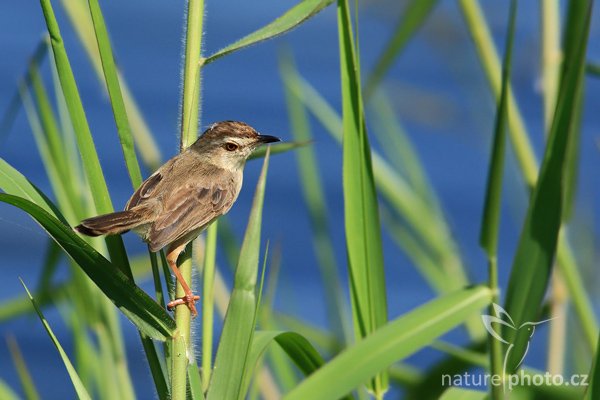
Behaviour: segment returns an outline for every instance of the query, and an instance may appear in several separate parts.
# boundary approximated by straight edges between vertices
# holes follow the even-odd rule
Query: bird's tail
[[[147,214],[134,210],[126,210],[98,216],[83,220],[80,224],[73,228],[80,233],[89,236],[114,235],[117,234],[124,233],[147,222]]]

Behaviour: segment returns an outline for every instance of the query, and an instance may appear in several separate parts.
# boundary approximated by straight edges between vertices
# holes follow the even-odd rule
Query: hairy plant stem
[[[187,16],[186,39],[181,117],[180,146],[181,151],[188,147],[197,137],[201,85],[199,60],[201,52],[204,11],[204,0],[189,0],[187,6]],[[190,362],[194,362],[190,336],[190,327],[191,319],[190,310],[185,306],[177,306],[175,313],[175,319],[178,329],[177,333],[173,339],[171,378],[171,400],[185,400],[187,391],[187,368]],[[180,258],[179,270],[186,281],[191,285],[192,259],[191,244],[187,248]],[[184,293],[181,286],[177,284],[176,297],[182,297]]]

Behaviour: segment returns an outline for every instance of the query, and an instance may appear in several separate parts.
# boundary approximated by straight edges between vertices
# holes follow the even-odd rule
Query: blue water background
[[[396,110],[418,152],[445,211],[473,282],[486,280],[485,259],[477,244],[493,119],[494,103],[456,3],[444,0],[389,73],[385,83]],[[244,120],[263,132],[290,140],[289,123],[278,67],[278,56],[283,49],[293,52],[300,72],[336,109],[340,109],[339,67],[335,8],[331,7],[291,33],[224,58],[205,68],[203,80],[202,127],[223,119]],[[176,153],[182,44],[183,1],[103,1],[102,5],[119,64],[166,160]],[[275,308],[326,327],[322,289],[313,252],[307,210],[302,200],[295,156],[290,153],[272,158],[266,196],[262,237],[281,247],[282,259]],[[108,102],[79,43],[67,23],[67,19],[55,0],[55,7],[115,207],[124,205],[131,191]],[[580,259],[590,291],[598,286],[592,271],[598,225],[600,112],[600,80],[588,77],[581,149],[581,163],[575,220]],[[16,336],[35,381],[45,398],[71,398],[75,396],[64,367],[36,317],[24,317],[0,324],[0,377],[20,392],[18,379],[3,338],[10,335]],[[22,212],[0,204],[0,302],[24,295],[18,276],[31,287],[36,286],[47,241],[44,232]],[[37,1],[4,1],[0,6],[0,113],[6,109],[28,59],[45,29]],[[543,111],[539,83],[539,30],[538,2],[520,2],[513,74],[514,88],[539,160],[543,147]],[[295,4],[291,1],[233,1],[208,3],[204,54],[210,54],[270,21]],[[326,194],[331,231],[341,275],[346,276],[340,148],[318,124],[313,124],[316,151]],[[385,233],[384,240],[390,319],[402,314],[436,296]],[[508,157],[500,246],[500,284],[505,287],[527,200],[512,154]],[[369,71],[394,28],[400,10],[395,0],[362,3],[360,18],[360,44],[363,71]],[[22,110],[0,148],[0,155],[48,194],[50,187]],[[135,328],[123,319],[130,368],[138,398],[153,398],[153,386]],[[260,165],[252,161],[247,167],[244,188],[229,218],[238,237],[243,234]],[[482,2],[498,45],[502,45],[507,13],[505,1]],[[528,365],[544,370],[547,327],[540,328],[527,360]],[[71,353],[72,347],[68,331],[56,309],[47,308],[47,317],[64,347]],[[588,58],[600,61],[600,23],[597,9],[593,19]],[[439,353],[427,349],[411,357],[408,361],[422,369],[440,357]],[[145,248],[133,234],[125,237],[130,254],[140,253]],[[457,343],[466,343],[466,336],[461,329],[448,336]],[[231,273],[224,267],[225,276],[231,283]],[[63,265],[58,278],[67,276]],[[225,265],[223,254],[219,254],[219,263]],[[148,281],[143,288],[152,290]]]

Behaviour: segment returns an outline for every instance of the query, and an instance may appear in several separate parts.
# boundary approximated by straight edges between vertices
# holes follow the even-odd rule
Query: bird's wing
[[[124,210],[129,210],[136,206],[140,205],[148,199],[152,197],[156,190],[159,184],[163,178],[162,169],[161,168],[143,182],[137,190],[132,196],[126,205]]]
[[[190,158],[186,158],[184,153],[182,153],[169,160],[149,177],[145,180],[131,197],[125,206],[125,210],[129,210],[137,206],[141,205],[150,200],[158,200],[167,185],[169,187],[169,181],[173,181],[174,172],[180,169],[187,170],[185,163]]]
[[[201,179],[176,189],[164,200],[162,212],[156,218],[149,231],[146,240],[150,243],[152,251],[156,251],[196,230],[205,228],[211,222],[228,211],[237,197],[238,189],[232,176],[225,179]]]

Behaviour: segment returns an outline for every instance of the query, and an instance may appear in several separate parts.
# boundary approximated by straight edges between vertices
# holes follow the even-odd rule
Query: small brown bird
[[[198,315],[194,303],[200,297],[194,295],[178,269],[176,264],[178,257],[188,243],[194,239],[216,219],[229,211],[239,194],[243,179],[243,168],[248,157],[260,145],[280,141],[280,139],[272,136],[260,135],[251,127],[243,122],[223,121],[214,124],[205,131],[195,143],[178,155],[168,161],[146,180],[132,196],[123,211],[102,215],[84,220],[74,228],[78,232],[89,236],[112,235],[134,230],[148,243],[151,251],[156,252],[167,246],[167,261],[186,295],[171,302],[167,305],[170,310],[181,304],[186,304],[194,315]]]

